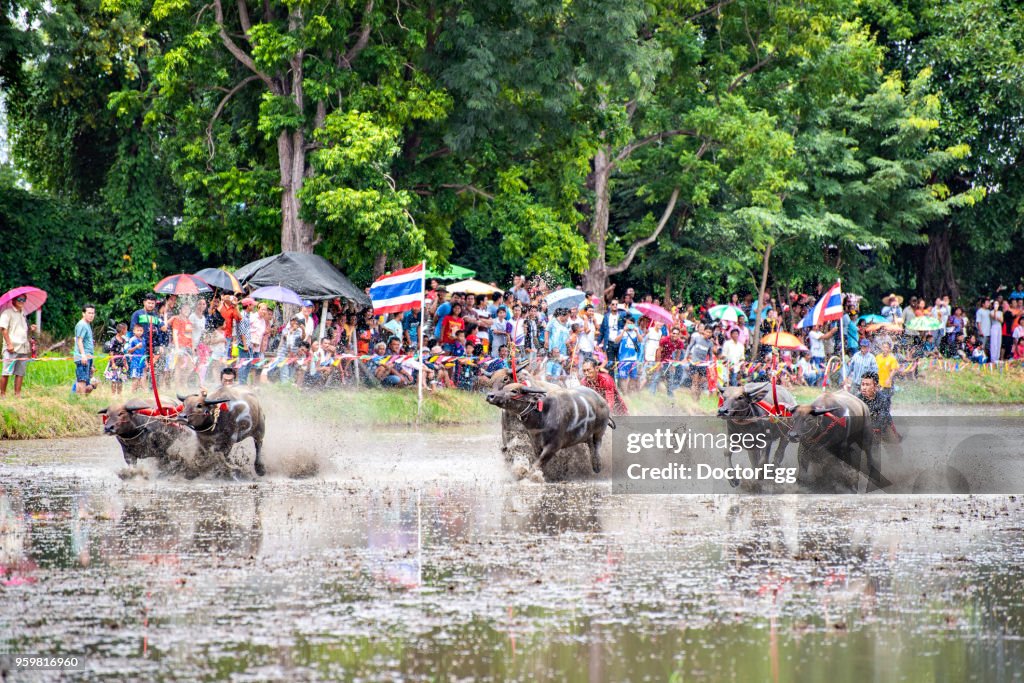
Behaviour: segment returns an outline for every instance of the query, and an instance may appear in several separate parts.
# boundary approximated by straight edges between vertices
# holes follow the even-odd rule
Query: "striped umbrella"
[[[182,273],[166,277],[156,284],[153,291],[157,293],[172,295],[185,295],[192,294],[207,293],[212,291],[211,287],[201,279],[191,274]]]

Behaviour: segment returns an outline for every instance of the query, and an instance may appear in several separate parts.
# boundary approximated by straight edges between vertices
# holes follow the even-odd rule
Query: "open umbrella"
[[[932,331],[940,329],[943,327],[942,323],[938,320],[930,316],[921,316],[915,318],[908,323],[907,329],[917,331]]]
[[[301,306],[303,305],[303,300],[298,294],[289,288],[277,285],[261,287],[252,291],[248,296],[254,299],[260,299]]]
[[[476,275],[476,271],[455,264],[451,264],[442,271],[438,271],[430,269],[426,271],[425,276],[427,279],[450,280],[463,280],[468,278],[472,278]]]
[[[47,293],[39,288],[31,286],[23,286],[12,289],[0,296],[0,310],[9,305],[19,296],[24,296],[26,300],[22,312],[26,315],[35,311],[42,307],[47,298]]]
[[[242,288],[240,284],[233,274],[224,270],[213,268],[205,268],[193,274],[203,280],[209,285],[226,291],[237,292],[242,292]]]
[[[468,279],[463,281],[446,286],[447,292],[460,293],[467,293],[477,295],[486,295],[503,292],[501,289],[487,284],[474,279]]]
[[[185,295],[211,292],[212,290],[210,286],[200,278],[190,274],[182,273],[166,277],[156,284],[153,291],[157,293],[172,295]]]
[[[654,304],[644,303],[639,303],[634,306],[638,310],[644,315],[654,321],[670,325],[675,324],[671,313],[662,307]]]
[[[586,298],[585,292],[572,288],[564,288],[548,294],[545,298],[551,312],[560,309],[568,309],[577,308]]]
[[[889,322],[889,318],[876,314],[867,314],[859,317],[857,322],[863,321],[867,324],[885,323]]]
[[[708,314],[712,319],[717,320],[733,322],[738,322],[741,315],[744,315],[743,311],[737,307],[729,305],[717,305],[708,310]]]
[[[797,337],[789,333],[783,332],[774,332],[766,335],[761,339],[761,343],[766,345],[773,346],[780,349],[793,350],[807,350]]]
[[[901,333],[903,330],[902,324],[887,322],[885,323],[876,323],[868,325],[865,328],[866,332],[871,333],[879,331],[884,331],[888,332]]]

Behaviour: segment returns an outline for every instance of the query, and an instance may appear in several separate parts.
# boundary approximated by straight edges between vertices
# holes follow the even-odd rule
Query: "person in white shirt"
[[[984,348],[988,348],[988,340],[991,323],[991,317],[989,309],[990,300],[986,298],[979,301],[978,309],[976,310],[975,319],[976,334],[980,346]]]
[[[592,358],[596,347],[595,340],[595,336],[597,325],[594,321],[593,316],[593,306],[587,305],[583,309],[578,320],[580,327],[577,337],[577,352],[580,358],[580,366],[585,361]]]
[[[721,354],[729,369],[730,377],[730,386],[737,386],[741,367],[745,359],[745,347],[739,340],[739,330],[734,328],[730,332],[730,336],[724,343],[721,350]]]
[[[811,361],[819,373],[824,366],[826,354],[824,340],[833,337],[839,330],[838,326],[833,327],[829,332],[822,332],[821,325],[815,325],[808,335]]]

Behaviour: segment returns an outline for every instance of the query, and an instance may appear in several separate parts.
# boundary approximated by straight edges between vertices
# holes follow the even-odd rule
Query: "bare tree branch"
[[[637,149],[652,143],[673,137],[682,135],[689,136],[697,136],[698,132],[691,130],[669,130],[645,137],[630,143],[623,147],[616,156],[613,163],[625,160]]]
[[[607,269],[607,275],[614,275],[624,271],[630,266],[634,258],[639,250],[655,241],[667,224],[675,208],[680,192],[680,188],[676,187],[673,191],[665,210],[655,230],[647,237],[637,240],[631,245],[622,261],[618,264]]]
[[[732,82],[728,87],[726,92],[731,93],[748,77],[773,61],[774,61],[774,55],[768,55],[749,68],[740,73]]]
[[[361,22],[362,26],[359,36],[356,42],[341,58],[340,65],[347,69],[351,69],[351,63],[368,44],[370,32],[372,28],[371,15],[374,5],[374,0],[367,0],[363,13]]]
[[[247,40],[249,40],[249,33],[251,29],[251,23],[245,0],[237,0],[237,4],[238,8],[241,27]]]
[[[490,200],[494,200],[494,195],[472,185],[462,184],[442,184],[438,187],[456,190],[456,194],[462,194],[468,192],[475,194]]]
[[[249,83],[260,79],[255,74],[244,79],[228,91],[218,104],[208,124],[206,131],[207,139],[210,150],[210,159],[214,157],[215,149],[212,131],[215,122],[222,112],[228,101],[238,92]]]
[[[719,10],[735,1],[733,0],[723,0],[711,6],[710,6],[694,15],[687,17],[685,21],[691,21]]]
[[[215,19],[219,29],[219,34],[223,43],[228,51],[242,64],[251,71],[275,93],[279,94],[278,89],[271,77],[259,70],[252,58],[237,45],[226,32],[224,22],[223,8],[220,0],[214,0]]]

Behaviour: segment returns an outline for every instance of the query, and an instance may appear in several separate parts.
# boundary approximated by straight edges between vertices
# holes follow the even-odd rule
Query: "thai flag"
[[[423,303],[425,288],[424,282],[425,274],[425,267],[423,262],[415,266],[395,271],[378,279],[371,285],[370,296],[375,314],[395,313],[407,310],[420,308]]]
[[[831,321],[841,319],[843,314],[841,283],[837,281],[819,300],[800,322],[800,328],[809,327]]]

